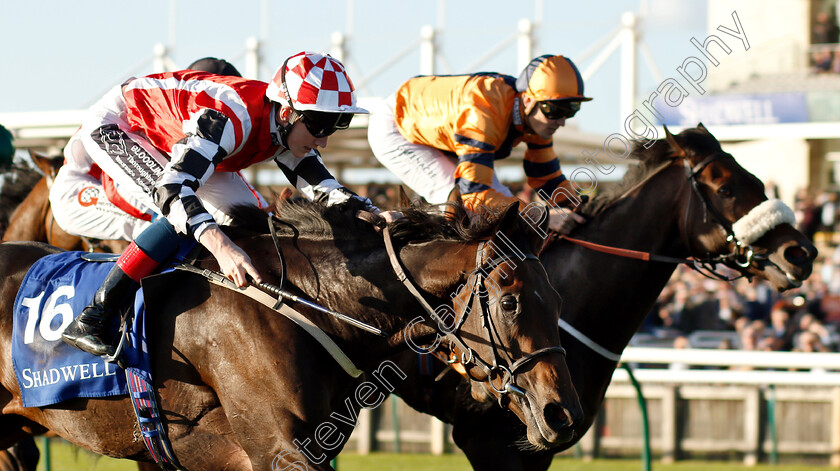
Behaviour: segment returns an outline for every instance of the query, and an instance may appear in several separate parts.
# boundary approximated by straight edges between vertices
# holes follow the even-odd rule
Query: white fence
[[[666,462],[694,453],[717,454],[736,453],[742,455],[745,464],[754,465],[764,456],[783,454],[824,457],[834,466],[840,466],[840,353],[758,352],[754,351],[629,347],[623,352],[622,361],[634,366],[634,375],[640,384],[647,404],[652,448]],[[626,371],[619,369],[615,372],[598,420],[580,443],[586,456],[640,449],[642,445],[641,416],[636,400],[636,392]]]
[[[655,457],[667,462],[698,454],[737,455],[750,466],[773,454],[816,457],[834,466],[840,466],[840,353],[753,352],[729,350],[627,347],[621,359],[634,366],[634,376],[641,384],[649,415],[651,446]],[[411,409],[393,396],[376,411],[365,410],[347,448],[364,453],[374,450],[429,452],[437,454],[457,450],[450,438],[451,427]],[[586,457],[621,454],[638,457],[643,446],[641,414],[636,397],[636,391],[630,383],[627,372],[620,368],[615,371],[602,409],[596,421],[579,445],[565,453],[581,453]]]
[[[637,369],[635,375],[640,382],[647,383],[659,382],[705,384],[820,386],[840,386],[840,353],[814,353],[726,350],[694,349],[672,349],[641,347],[629,347],[622,353],[622,361],[631,364],[667,365],[667,368],[645,368]],[[626,371],[618,369],[613,376],[613,382],[628,382]],[[724,367],[728,369],[688,369],[692,366]]]

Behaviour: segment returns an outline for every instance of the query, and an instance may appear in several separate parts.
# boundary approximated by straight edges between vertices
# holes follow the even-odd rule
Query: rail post
[[[44,435],[43,440],[43,449],[44,467],[45,471],[51,471],[51,464],[50,441],[50,437]]]
[[[768,384],[767,406],[767,419],[768,427],[771,439],[771,450],[769,460],[772,465],[778,465],[778,441],[777,434],[776,411],[776,403],[775,384]]]
[[[637,401],[641,412],[643,440],[642,451],[642,467],[643,471],[651,471],[651,461],[650,440],[648,415],[645,398],[644,398],[640,383],[636,379],[631,368],[628,363],[622,363],[622,367],[627,372],[629,379],[637,394]]]

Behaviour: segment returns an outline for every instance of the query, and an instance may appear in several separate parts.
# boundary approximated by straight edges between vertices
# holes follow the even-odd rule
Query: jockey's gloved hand
[[[564,205],[564,207],[554,207],[549,210],[549,229],[564,235],[567,235],[574,231],[579,225],[583,224],[588,220],[580,213],[583,206],[589,199],[588,195],[580,195],[580,204],[573,207],[570,205]]]

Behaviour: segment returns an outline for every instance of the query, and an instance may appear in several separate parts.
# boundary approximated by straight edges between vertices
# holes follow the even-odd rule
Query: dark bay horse
[[[35,184],[20,204],[16,206],[9,219],[8,226],[3,234],[2,241],[40,241],[67,250],[78,250],[120,253],[128,245],[128,241],[96,241],[67,233],[55,222],[49,200],[49,187],[58,170],[62,163],[62,157],[49,157],[30,152],[31,158],[44,174]]]
[[[583,210],[590,220],[571,235],[575,238],[609,246],[678,258],[693,257],[703,259],[732,255],[724,264],[744,274],[763,279],[781,291],[799,286],[810,274],[817,251],[805,236],[788,223],[778,224],[752,243],[753,257],[726,238],[733,224],[766,200],[763,183],[740,166],[732,156],[722,150],[717,140],[701,125],[657,142],[648,149],[636,147],[633,157],[639,160],[639,166],[628,172],[619,188],[593,199]],[[548,469],[554,453],[572,446],[589,428],[599,410],[619,356],[641,324],[674,271],[677,264],[634,259],[595,251],[559,238],[540,254],[552,284],[563,298],[561,318],[580,334],[573,336],[568,328],[561,330],[561,341],[569,353],[567,362],[584,410],[584,420],[574,425],[576,438],[549,451],[533,452],[523,439],[524,431],[507,412],[472,402],[468,386],[458,374],[449,371],[437,384],[420,379],[416,372],[417,357],[406,354],[394,361],[415,372],[413,381],[401,382],[396,391],[410,406],[453,424],[453,438],[477,470],[535,471]],[[605,350],[606,356],[583,342]],[[437,362],[437,375],[445,368]],[[698,191],[691,188],[695,179]]]
[[[472,395],[503,404],[526,424],[523,429],[535,448],[550,448],[572,438],[571,430],[583,414],[560,351],[556,324],[560,301],[538,260],[512,257],[512,252],[535,253],[539,243],[523,226],[515,207],[472,227],[444,223],[441,217],[408,210],[405,218],[390,225],[397,252],[406,272],[428,305],[446,307],[455,314],[456,327],[437,325],[393,273],[381,236],[372,226],[345,212],[297,202],[278,209],[283,220],[273,220],[287,267],[287,290],[388,332],[383,339],[301,304],[292,305],[327,333],[367,375],[353,381],[316,341],[283,316],[242,294],[212,284],[189,272],[148,278],[147,321],[155,382],[175,454],[186,469],[242,470],[289,469],[304,462],[309,469],[331,469],[327,463],[340,451],[362,406],[375,407],[405,375],[388,358],[408,348],[408,339],[419,345],[430,344],[443,330],[457,336],[471,350],[468,356],[499,366],[484,373],[475,367]],[[12,301],[26,271],[36,260],[57,249],[40,243],[0,243],[0,385],[0,448],[48,429],[76,444],[103,455],[145,461],[151,459],[137,435],[133,410],[127,398],[79,399],[44,408],[23,408],[11,363]],[[283,269],[262,211],[254,209],[253,226],[260,234],[241,228],[234,240],[248,252],[266,282],[279,285]],[[215,261],[201,260],[200,266],[217,270]],[[472,295],[465,285],[494,295]],[[523,394],[508,394],[506,383]]]

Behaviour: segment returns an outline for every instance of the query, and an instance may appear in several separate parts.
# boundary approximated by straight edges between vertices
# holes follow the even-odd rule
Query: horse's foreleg
[[[40,457],[40,452],[34,441],[31,437],[20,442],[14,446],[2,452],[5,456],[0,459],[0,470],[4,471],[7,469],[10,471],[36,471],[38,462]],[[7,463],[9,467],[3,468]]]

